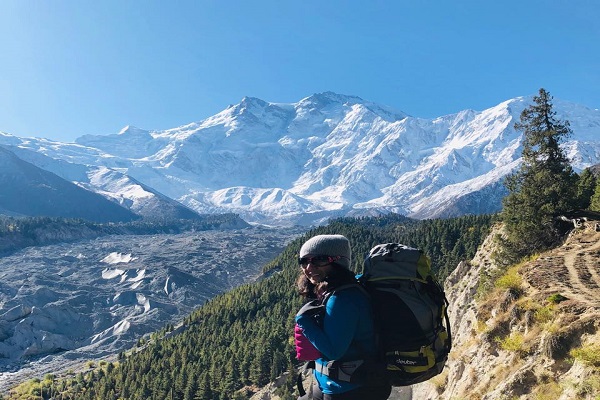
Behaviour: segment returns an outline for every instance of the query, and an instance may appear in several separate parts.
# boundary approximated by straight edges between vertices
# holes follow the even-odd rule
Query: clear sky
[[[249,96],[272,102],[295,102],[314,93],[328,91],[357,96],[422,118],[431,118],[467,109],[482,110],[514,97],[536,94],[541,86],[557,98],[600,109],[600,0],[587,0],[419,1],[337,0],[194,0],[0,0],[0,131],[23,137],[35,136],[70,142],[84,134],[115,134],[127,124],[150,130],[168,129],[204,119]]]

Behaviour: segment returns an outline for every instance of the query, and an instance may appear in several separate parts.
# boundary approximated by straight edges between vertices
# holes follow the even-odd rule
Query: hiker
[[[351,263],[351,251],[348,239],[341,235],[317,235],[305,242],[301,248],[299,256],[300,272],[297,283],[300,295],[311,301],[297,313],[295,333],[298,360],[314,360],[313,373],[312,398],[319,400],[383,400],[389,397],[391,390],[389,383],[376,383],[372,380],[349,379],[349,375],[354,367],[352,361],[374,359],[377,354],[371,305],[368,296],[356,282],[356,277],[350,269]]]

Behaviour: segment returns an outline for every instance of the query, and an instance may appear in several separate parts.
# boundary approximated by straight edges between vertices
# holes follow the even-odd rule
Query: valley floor
[[[61,371],[83,369],[88,360],[98,360],[113,356],[130,348],[143,336],[159,330],[167,324],[175,324],[213,296],[259,277],[263,266],[278,254],[299,233],[291,229],[276,230],[255,227],[241,230],[203,231],[173,235],[111,236],[73,243],[27,248],[0,259],[0,394],[23,380]]]

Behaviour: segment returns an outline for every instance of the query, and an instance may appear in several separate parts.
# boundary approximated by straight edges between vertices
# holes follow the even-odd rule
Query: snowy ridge
[[[325,92],[307,97],[295,103],[273,103],[249,97],[202,121],[163,131],[149,131],[129,126],[117,134],[101,136],[85,135],[69,145],[41,139],[21,139],[5,134],[0,135],[0,143],[43,154],[62,163],[52,171],[67,179],[82,175],[83,164],[86,177],[79,185],[108,197],[135,212],[144,199],[163,194],[199,213],[234,212],[251,222],[274,224],[314,223],[325,218],[373,208],[382,211],[393,211],[420,218],[457,215],[465,210],[466,204],[481,203],[480,212],[493,212],[499,210],[503,189],[501,183],[504,176],[518,166],[521,149],[521,133],[513,130],[522,110],[532,103],[532,97],[517,97],[482,111],[467,110],[433,119],[416,118],[357,97]],[[573,134],[563,145],[577,172],[600,161],[600,111],[585,106],[554,99],[554,106],[558,119],[570,121]],[[30,156],[28,161],[40,166],[41,160]],[[489,201],[477,200],[484,192]]]

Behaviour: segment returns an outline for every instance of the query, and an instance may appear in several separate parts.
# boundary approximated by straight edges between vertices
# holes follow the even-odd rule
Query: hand
[[[303,330],[296,324],[294,331],[294,335],[296,351],[296,358],[303,361],[314,360],[321,357],[320,353],[314,346],[306,337],[303,333]]]

